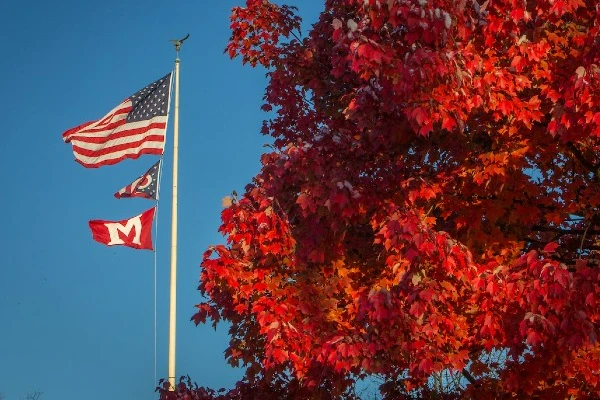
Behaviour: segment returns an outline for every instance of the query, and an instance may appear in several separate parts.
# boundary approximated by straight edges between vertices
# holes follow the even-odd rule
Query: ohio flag
[[[147,171],[128,185],[124,187],[113,195],[118,199],[122,198],[139,197],[156,200],[158,193],[158,179],[161,160],[160,160]]]

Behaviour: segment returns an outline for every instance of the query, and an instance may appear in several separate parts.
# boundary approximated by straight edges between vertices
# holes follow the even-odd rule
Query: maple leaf
[[[298,197],[295,204],[299,204],[303,210],[312,208],[313,203],[312,202],[309,195],[303,193],[298,196]]]
[[[418,301],[414,301],[411,306],[409,313],[414,316],[416,317],[420,317],[425,312],[425,308],[423,304]]]
[[[526,338],[527,343],[533,346],[535,346],[542,342],[542,337],[536,331],[532,330],[531,329],[527,335],[527,340]]]
[[[423,359],[419,364],[418,369],[424,373],[426,374],[430,373],[433,369],[433,362],[429,359]]]
[[[559,244],[555,242],[551,242],[547,244],[546,244],[543,250],[548,253],[554,253],[559,246]]]

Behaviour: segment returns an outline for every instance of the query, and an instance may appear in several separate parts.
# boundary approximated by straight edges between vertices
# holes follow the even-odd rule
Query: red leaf
[[[595,297],[594,293],[590,293],[586,296],[585,303],[585,304],[590,305],[588,306],[594,307],[596,303]]]
[[[422,373],[428,374],[432,372],[433,368],[433,363],[430,358],[425,358],[421,360],[418,367],[419,371],[424,372]]]
[[[419,293],[419,297],[423,300],[427,302],[430,302],[431,300],[435,295],[435,293],[431,290],[427,289],[420,292]]]
[[[312,200],[309,198],[311,197],[306,194],[302,193],[298,197],[295,204],[299,204],[303,210],[311,209],[312,205]]]
[[[493,280],[489,282],[486,288],[486,291],[491,294],[494,295],[498,292],[499,288],[498,283],[495,281]]]
[[[551,242],[547,244],[546,244],[543,250],[545,252],[550,253],[554,253],[559,246],[559,244],[555,242]]]
[[[533,330],[529,330],[526,340],[529,345],[535,346],[541,343],[542,342],[542,338],[537,332]]]
[[[412,304],[409,311],[410,314],[418,318],[419,317],[425,312],[425,308],[423,304],[423,303],[416,301],[412,303]]]
[[[256,291],[263,291],[267,289],[267,284],[263,282],[259,282],[253,285],[253,289]]]
[[[323,263],[325,259],[325,255],[323,251],[316,249],[311,251],[308,257],[311,262],[316,263]]]

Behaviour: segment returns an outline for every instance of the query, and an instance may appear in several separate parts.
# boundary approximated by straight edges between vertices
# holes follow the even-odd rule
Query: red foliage
[[[463,371],[467,384],[460,395],[474,398],[600,396],[600,346],[597,341],[600,249],[600,8],[595,0],[490,0],[480,4],[472,0],[330,0],[307,38],[284,41],[300,23],[289,8],[261,0],[248,0],[245,8],[234,8],[229,54],[270,69],[264,109],[276,112],[262,130],[274,138],[274,151],[262,156],[262,169],[240,198],[231,198],[223,212],[221,229],[228,243],[210,248],[203,257],[200,290],[208,300],[198,305],[195,323],[225,320],[231,323],[231,341],[226,353],[230,364],[247,366],[246,383],[254,388],[257,381],[272,389],[295,387],[301,394],[325,390],[332,398],[344,395],[356,379],[374,374],[384,378],[383,393],[392,396],[425,386],[431,375],[445,370]],[[506,357],[493,375],[480,359],[494,351],[506,351]]]

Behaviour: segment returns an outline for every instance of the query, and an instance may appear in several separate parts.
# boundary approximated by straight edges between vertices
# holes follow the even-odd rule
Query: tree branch
[[[598,176],[598,166],[593,164],[583,156],[579,149],[577,149],[573,143],[571,142],[570,142],[566,145],[575,157],[585,168],[591,172],[596,176]]]
[[[544,232],[554,232],[564,234],[581,235],[583,234],[598,235],[600,234],[600,230],[578,229],[567,229],[551,227],[534,226],[531,228],[533,231]]]
[[[470,373],[466,368],[463,368],[461,372],[462,372],[462,374],[471,384],[475,384],[476,382],[476,380]]]

